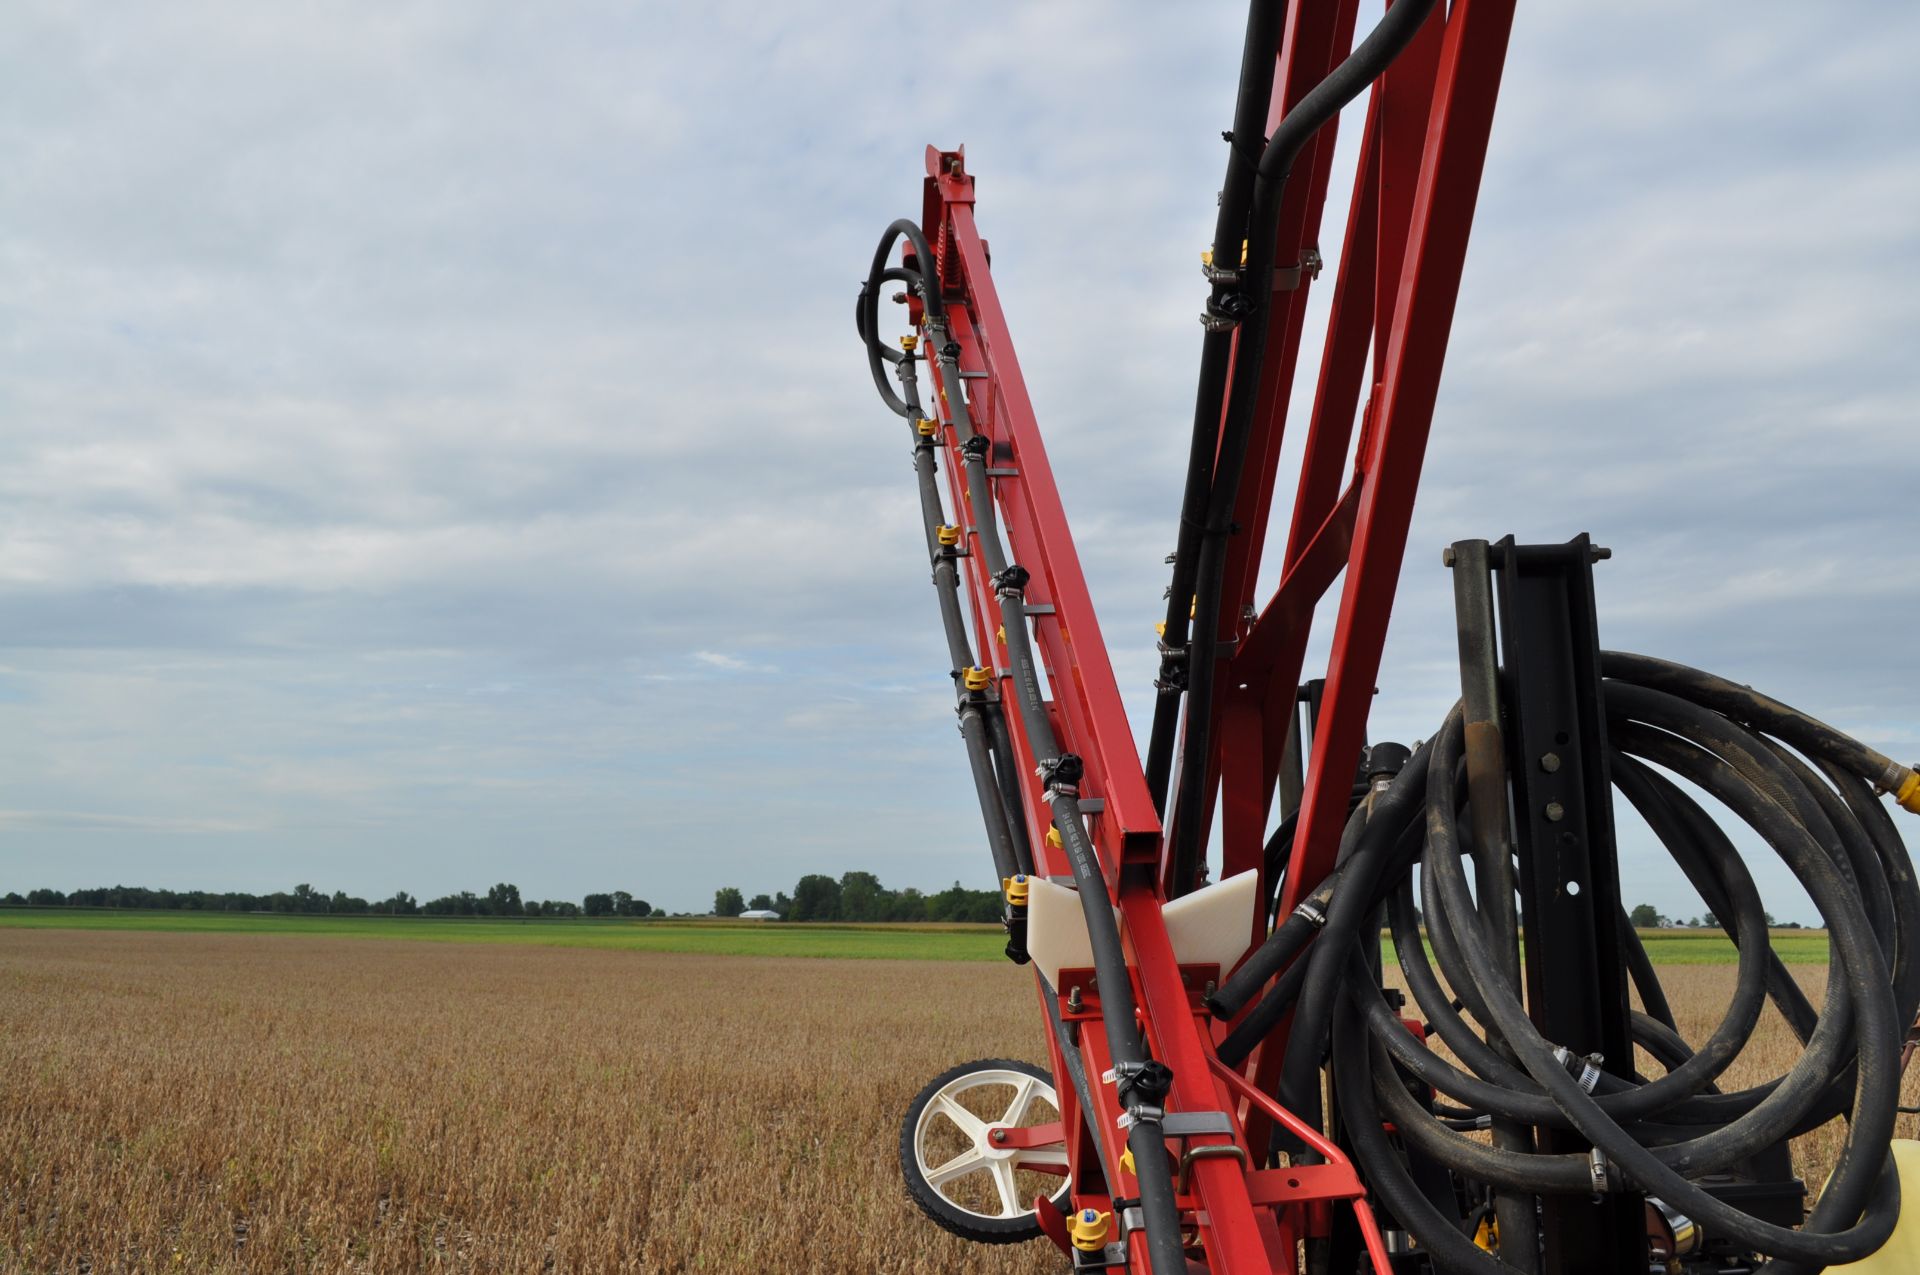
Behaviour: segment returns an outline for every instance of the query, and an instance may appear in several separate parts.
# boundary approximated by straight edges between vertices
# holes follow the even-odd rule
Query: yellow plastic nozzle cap
[[[917,347],[918,339],[916,335],[902,335],[899,339],[901,347],[908,352],[914,351]]]
[[[1135,1163],[1132,1151],[1129,1148],[1123,1152],[1119,1162],[1119,1167],[1128,1174],[1137,1176],[1135,1168]]]
[[[990,687],[993,677],[988,669],[975,667],[963,670],[963,687],[969,691],[984,691]]]
[[[1090,1208],[1086,1208],[1076,1213],[1069,1222],[1068,1229],[1074,1247],[1084,1252],[1096,1252],[1104,1246],[1111,1227],[1111,1214]]]
[[[1920,772],[1909,772],[1907,778],[1893,794],[1897,804],[1910,812],[1920,814]]]
[[[958,543],[960,536],[960,530],[957,526],[949,525],[941,525],[936,528],[936,536],[938,543],[944,546],[951,546]]]
[[[1056,848],[1063,848],[1063,841],[1060,833],[1057,828],[1049,828],[1045,837],[1045,843],[1049,846]]]
[[[936,431],[936,422],[931,418],[920,418],[916,423],[916,429],[918,434],[923,437],[931,437]]]
[[[1002,881],[1006,900],[1015,907],[1025,907],[1028,901],[1029,887],[1027,877],[1023,874],[1017,874]]]

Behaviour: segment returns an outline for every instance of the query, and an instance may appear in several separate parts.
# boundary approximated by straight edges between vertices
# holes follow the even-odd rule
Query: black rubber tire
[[[986,1070],[1012,1070],[1037,1078],[1053,1088],[1055,1079],[1047,1070],[1025,1061],[995,1058],[975,1060],[953,1067],[932,1079],[911,1101],[901,1125],[899,1157],[902,1176],[909,1197],[935,1224],[962,1238],[981,1243],[1008,1244],[1039,1238],[1045,1234],[1033,1213],[1010,1219],[988,1219],[961,1209],[920,1176],[914,1144],[915,1131],[923,1112],[940,1090],[969,1073]],[[1061,1189],[1052,1202],[1064,1215],[1069,1201],[1070,1182],[1063,1179]],[[1054,1105],[1058,1111],[1057,1088]]]

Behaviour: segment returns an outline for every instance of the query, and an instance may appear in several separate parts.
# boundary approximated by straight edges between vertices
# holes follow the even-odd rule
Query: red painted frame
[[[1208,824],[1219,800],[1223,875],[1257,871],[1314,609],[1344,571],[1331,657],[1282,904],[1287,909],[1331,867],[1361,746],[1435,401],[1513,13],[1513,0],[1459,0],[1436,11],[1372,94],[1278,588],[1256,613],[1253,606],[1311,284],[1277,295],[1263,362],[1254,432],[1220,614],[1214,617],[1226,650],[1204,808],[1168,813]],[[1221,1065],[1198,990],[1221,970],[1178,966],[1160,912],[1166,896],[1163,828],[1149,793],[974,217],[974,185],[961,151],[928,149],[923,220],[959,353],[960,382],[948,385],[928,359],[951,506],[969,552],[963,573],[977,650],[1000,658],[997,598],[980,571],[949,399],[964,393],[975,429],[993,442],[988,468],[1010,559],[1033,573],[1025,596],[1060,747],[1083,757],[1089,827],[1119,918],[1150,1050],[1174,1072],[1170,1111],[1229,1111],[1236,1132],[1195,1137],[1190,1144],[1234,1145],[1257,1166],[1276,1121],[1321,1148],[1328,1164],[1266,1171],[1220,1156],[1195,1160],[1179,1207],[1191,1214],[1209,1271],[1294,1271],[1297,1240],[1327,1232],[1331,1201],[1350,1201],[1377,1264],[1384,1250],[1358,1175],[1341,1151],[1269,1097],[1284,1048],[1284,1022],[1240,1073]],[[1347,55],[1358,0],[1327,5],[1291,0],[1277,51],[1273,120]],[[1290,265],[1317,242],[1336,138],[1330,125],[1302,158],[1282,209],[1275,260]],[[1087,1136],[1072,1086],[1059,1084],[1075,1207],[1111,1208],[1104,1184],[1135,1185],[1116,1160],[1121,1138]],[[1027,828],[1044,875],[1070,876],[1063,854],[1044,840],[1051,821],[1017,715],[1009,715]],[[1109,1067],[1098,998],[1069,1011],[1087,1075],[1098,1079]],[[1095,1081],[1093,1122],[1111,1132],[1121,1114],[1112,1085]],[[1341,486],[1357,414],[1362,424],[1349,480]],[[1130,1244],[1129,1270],[1147,1272],[1145,1244]],[[1055,1075],[1066,1075],[1059,1042],[1048,1033]]]

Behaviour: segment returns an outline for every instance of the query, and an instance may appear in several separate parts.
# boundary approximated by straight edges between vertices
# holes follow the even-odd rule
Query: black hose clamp
[[[964,458],[969,461],[986,459],[991,446],[990,441],[983,435],[975,433],[971,435],[959,444],[959,450]]]
[[[1079,784],[1084,775],[1084,762],[1077,754],[1063,753],[1053,759],[1040,762],[1036,768],[1036,773],[1042,781],[1047,800],[1051,802],[1056,796],[1078,797],[1079,793]]]
[[[1031,573],[1018,564],[1011,564],[990,578],[997,596],[1003,599],[1018,599],[1023,597],[1027,585],[1031,579]]]
[[[1185,691],[1188,687],[1187,649],[1183,647],[1170,647],[1163,640],[1159,645],[1161,660],[1158,675],[1155,680],[1156,689],[1164,691]]]
[[[1165,1115],[1165,1100],[1171,1088],[1174,1072],[1159,1060],[1148,1059],[1137,1062],[1117,1062],[1110,1073],[1116,1085],[1116,1095],[1123,1111],[1118,1124],[1123,1128],[1145,1122],[1159,1122]]]

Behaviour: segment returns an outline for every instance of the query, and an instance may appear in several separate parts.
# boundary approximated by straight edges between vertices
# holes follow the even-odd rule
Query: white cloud
[[[921,146],[967,143],[1000,285],[1129,704],[1144,710],[1199,342],[1197,253],[1210,231],[1244,6],[985,5],[942,51],[937,91],[887,6],[411,5],[76,7],[16,4],[0,40],[11,108],[0,121],[0,565],[0,808],[104,813],[89,826],[0,819],[0,870],[29,884],[328,885],[437,892],[511,878],[542,897],[620,885],[690,907],[722,883],[776,889],[808,869],[866,867],[902,884],[984,877],[899,429],[873,401],[847,312],[879,228],[918,207]],[[1912,420],[1920,373],[1910,354],[1920,287],[1915,84],[1898,59],[1920,33],[1911,7],[1881,3],[1859,23],[1783,3],[1697,10],[1649,4],[1521,10],[1375,730],[1424,735],[1450,696],[1448,606],[1434,546],[1462,535],[1597,536],[1617,549],[1600,580],[1612,640],[1718,668],[1920,754],[1900,635],[1915,628]]]

